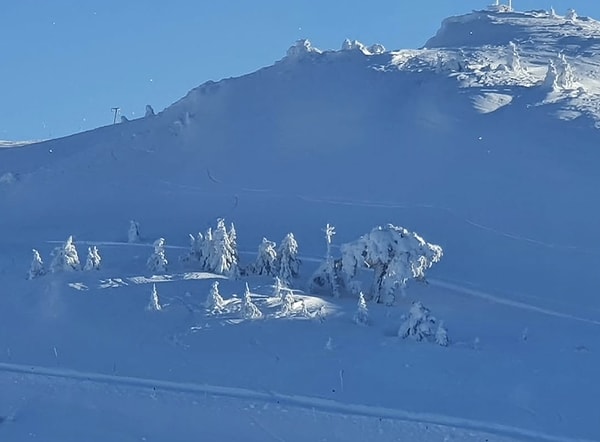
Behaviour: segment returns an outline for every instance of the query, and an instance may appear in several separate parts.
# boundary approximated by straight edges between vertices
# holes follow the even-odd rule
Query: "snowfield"
[[[600,240],[598,198],[599,47],[600,22],[571,14],[477,11],[445,20],[439,32],[419,50],[391,50],[347,40],[340,51],[321,51],[307,41],[296,42],[283,59],[248,76],[203,84],[160,113],[60,139],[21,146],[0,143],[0,373],[0,440],[125,441],[199,440],[282,441],[600,441],[599,373],[600,365]]]

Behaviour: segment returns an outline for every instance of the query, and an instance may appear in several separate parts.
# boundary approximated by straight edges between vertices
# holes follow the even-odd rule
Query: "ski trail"
[[[600,326],[600,321],[580,317],[548,309],[523,302],[500,297],[495,295],[478,290],[469,288],[453,283],[435,279],[428,279],[427,281],[432,285],[438,287],[469,295],[495,303],[511,307],[534,312],[563,319],[567,319],[590,324]]]
[[[8,372],[32,376],[58,378],[69,380],[147,389],[193,394],[203,394],[247,400],[255,400],[271,403],[277,403],[309,410],[315,409],[321,412],[343,415],[378,418],[437,425],[453,428],[485,432],[525,440],[553,442],[592,442],[591,440],[557,436],[522,428],[501,424],[438,414],[418,412],[367,405],[342,403],[334,400],[298,395],[283,394],[270,391],[260,391],[242,388],[179,382],[124,376],[117,376],[98,373],[7,363],[0,363],[0,372]]]

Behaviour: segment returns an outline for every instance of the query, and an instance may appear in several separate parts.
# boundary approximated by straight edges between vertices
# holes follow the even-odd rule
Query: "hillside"
[[[97,404],[81,411],[82,421],[98,422],[96,413],[122,401],[122,416],[139,406],[153,416],[168,413],[185,403],[180,421],[197,407],[219,407],[251,431],[246,440],[256,440],[291,427],[263,430],[264,423],[278,420],[283,406],[295,411],[300,422],[315,421],[314,434],[336,440],[394,439],[396,434],[423,440],[597,440],[598,352],[600,238],[597,201],[600,156],[596,142],[600,125],[600,22],[584,17],[543,12],[476,12],[445,20],[437,34],[418,50],[391,50],[347,41],[339,51],[320,51],[306,41],[297,42],[280,61],[246,76],[205,83],[156,115],[63,138],[0,151],[0,345],[10,350],[0,358],[0,380],[11,394],[0,398],[0,416],[16,415],[0,425],[15,440],[22,436],[21,416],[32,419],[42,435],[49,430],[45,421],[34,417],[58,403],[67,411],[78,407],[77,395]],[[188,234],[206,230],[219,216],[235,222],[243,264],[248,264],[263,236],[278,240],[291,231],[297,236],[304,264],[297,295],[331,312],[323,324],[305,320],[244,322],[235,317],[207,318],[202,305],[214,276],[191,271],[176,260],[187,248]],[[326,251],[322,230],[327,222],[337,226],[334,251],[378,225],[391,223],[412,229],[445,249],[442,261],[429,271],[430,285],[410,284],[407,298],[394,307],[372,305],[373,325],[363,330],[351,322],[357,300],[313,297],[305,283]],[[66,273],[25,281],[33,247],[49,260],[50,249],[73,234],[83,256],[87,245],[99,245],[105,260],[100,274]],[[445,348],[400,340],[395,336],[400,316],[418,298],[448,323],[456,345]],[[167,275],[150,275],[145,267],[152,240],[165,236],[173,265]],[[170,308],[154,316],[143,310],[155,281]],[[70,392],[17,406],[18,396],[31,394],[37,387]],[[250,279],[251,292],[268,312],[269,279]],[[144,244],[132,246],[126,243],[129,219],[141,222]],[[244,281],[222,281],[226,296],[241,296]],[[217,421],[209,435],[232,440]],[[346,414],[359,432],[337,422]],[[202,427],[188,422],[190,434],[202,434]],[[129,424],[128,438],[140,435],[136,426]],[[337,351],[323,350],[332,335]],[[522,340],[522,330],[528,329],[532,338]],[[247,411],[261,406],[264,416]],[[160,394],[159,400],[149,402],[147,395]],[[295,440],[291,434],[274,440]],[[90,378],[85,386],[73,381]],[[148,393],[154,384],[161,392]],[[34,373],[22,373],[31,364]]]

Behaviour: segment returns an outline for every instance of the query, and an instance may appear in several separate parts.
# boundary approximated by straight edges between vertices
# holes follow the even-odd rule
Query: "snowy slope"
[[[355,45],[340,51],[319,51],[302,41],[281,60],[248,76],[203,84],[157,115],[25,147],[0,149],[0,346],[8,349],[0,361],[0,383],[22,383],[0,398],[0,416],[9,416],[19,395],[29,397],[39,384],[66,396],[42,394],[41,404],[33,399],[0,427],[19,441],[32,426],[49,432],[41,415],[46,407],[75,408],[80,394],[93,404],[80,415],[99,426],[97,411],[123,399],[123,417],[136,403],[157,415],[185,402],[185,413],[195,414],[194,407],[220,407],[257,431],[239,440],[261,440],[266,430],[274,440],[317,440],[308,433],[297,439],[280,433],[270,424],[280,419],[282,403],[330,440],[394,439],[396,432],[412,440],[599,440],[600,417],[594,404],[598,394],[600,300],[598,296],[600,255],[597,200],[599,155],[596,142],[600,122],[597,42],[600,24],[592,19],[557,17],[545,12],[503,13],[484,11],[448,19],[423,49],[384,52]],[[409,287],[409,298],[392,308],[373,306],[374,324],[363,330],[350,321],[357,301],[307,298],[331,311],[323,324],[308,320],[277,320],[274,316],[258,323],[206,316],[202,305],[214,275],[197,276],[176,261],[187,245],[187,234],[205,230],[219,215],[235,222],[245,265],[263,236],[277,240],[290,230],[296,233],[305,262],[300,290],[325,251],[321,228],[328,222],[337,226],[336,244],[352,240],[379,224],[390,222],[411,228],[444,247],[444,260],[431,271],[430,285]],[[105,256],[100,274],[49,275],[33,282],[24,280],[33,246],[45,256],[71,233],[79,245],[97,244]],[[395,338],[400,315],[414,299],[421,299],[449,324],[456,344],[446,349]],[[173,265],[168,273],[152,280],[144,265],[154,238],[166,237]],[[549,58],[557,60],[561,52],[575,75],[571,84],[549,87],[545,81]],[[157,282],[168,308],[156,315],[144,311],[150,293],[149,282]],[[129,219],[140,220],[146,245],[124,245]],[[269,280],[249,281],[258,303],[268,311]],[[242,294],[242,281],[222,282],[226,296]],[[218,394],[202,385],[232,388],[252,394]],[[361,432],[351,432],[337,421],[345,414]],[[239,417],[258,406],[266,416]],[[131,427],[127,440],[142,437],[138,426]],[[520,69],[515,69],[510,42],[515,43]],[[153,381],[160,391],[158,399],[148,390]],[[23,366],[41,367],[31,373],[23,374]],[[335,349],[323,349],[330,336]],[[114,391],[96,392],[107,383]],[[188,434],[203,434],[190,424]],[[525,341],[521,335],[526,327],[531,337]]]

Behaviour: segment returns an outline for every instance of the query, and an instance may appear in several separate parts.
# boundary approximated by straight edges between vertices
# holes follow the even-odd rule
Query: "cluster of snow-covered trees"
[[[72,236],[69,236],[66,241],[62,245],[55,248],[51,253],[52,260],[49,269],[47,269],[38,250],[34,249],[32,251],[33,256],[28,275],[28,279],[34,279],[42,276],[49,272],[54,273],[66,271],[75,271],[82,270],[87,271],[100,269],[101,259],[98,248],[95,246],[88,247],[88,253],[84,266],[81,265],[78,253]]]
[[[190,235],[190,251],[180,259],[185,263],[197,267],[201,270],[224,275],[235,278],[244,275],[257,275],[277,277],[289,284],[299,276],[300,260],[298,256],[298,244],[293,234],[289,232],[282,240],[278,248],[275,242],[264,238],[258,248],[258,253],[255,262],[244,268],[240,264],[237,242],[237,234],[233,222],[227,230],[225,219],[218,219],[215,229],[209,228],[204,234]]]

